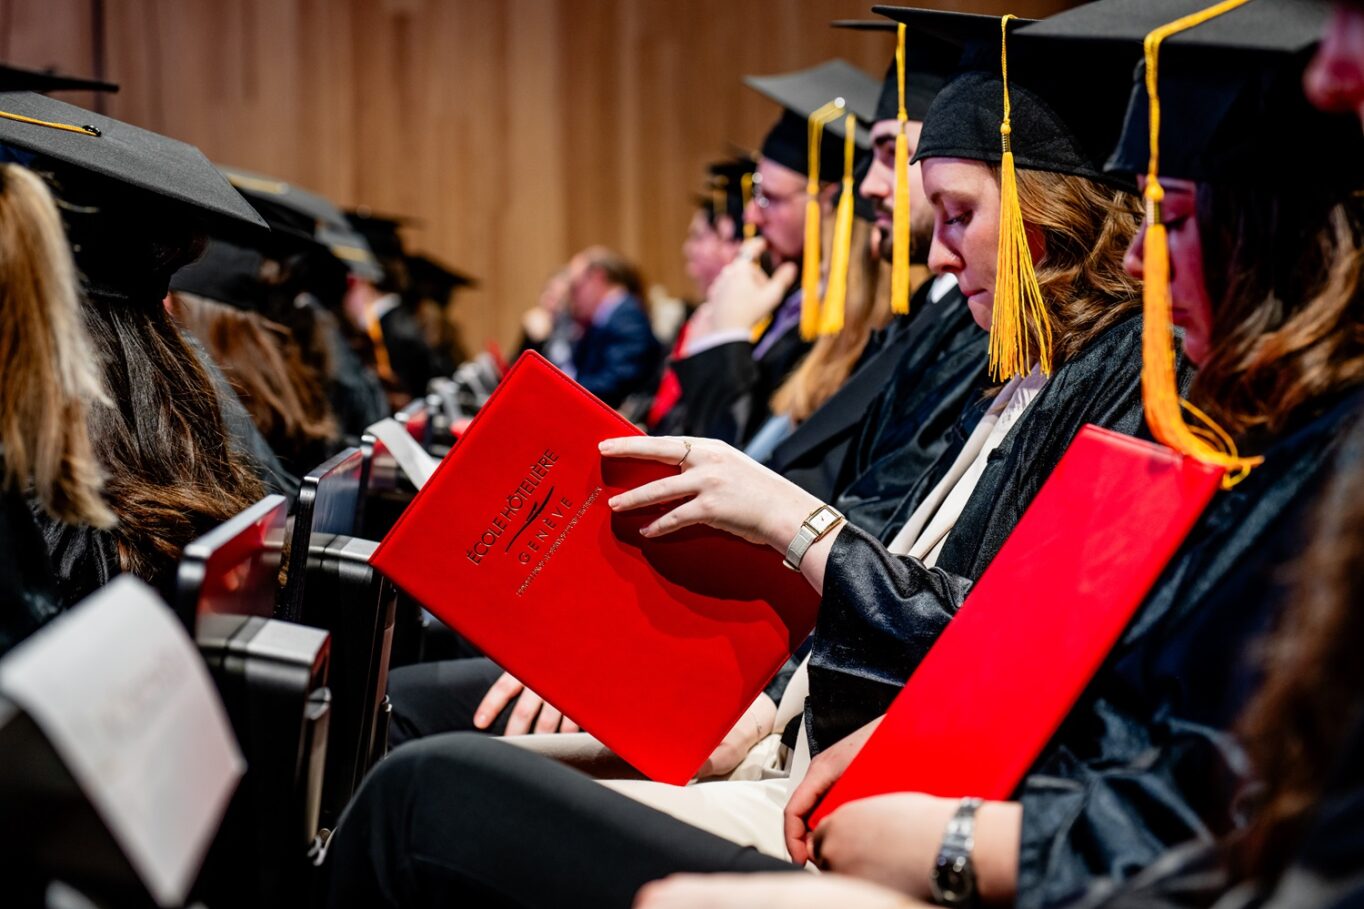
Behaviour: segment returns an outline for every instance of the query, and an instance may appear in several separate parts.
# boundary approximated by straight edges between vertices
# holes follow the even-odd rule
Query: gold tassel
[[[48,121],[10,112],[0,111],[0,118],[32,125],[36,125],[59,130],[96,137],[102,136],[102,131],[97,127],[90,125],[83,125],[69,124],[53,121]]]
[[[854,177],[856,116],[849,114],[845,120],[844,172],[839,203],[837,208],[830,264],[825,298],[821,311],[819,335],[837,335],[844,326],[854,211]]]
[[[392,369],[380,320],[376,315],[373,306],[366,309],[366,325],[367,333],[372,343],[377,374],[386,381],[392,383],[397,380]]]
[[[910,223],[909,162],[907,128],[908,119],[905,101],[905,53],[906,27],[902,22],[898,27],[896,59],[899,99],[897,119],[899,128],[895,142],[895,179],[892,238],[893,244],[891,303],[892,312],[901,316],[910,312]]]
[[[1027,374],[1035,361],[1040,364],[1043,374],[1050,375],[1052,370],[1052,335],[1050,323],[1037,280],[1019,204],[1016,171],[1011,145],[1011,108],[1008,87],[1007,58],[1007,22],[1015,16],[1006,15],[1001,18],[1001,69],[1004,91],[1003,118],[1000,129],[1002,139],[1000,225],[995,292],[989,346],[991,375],[998,381]]]
[[[801,338],[811,342],[818,336],[821,320],[820,284],[821,280],[821,203],[819,198],[820,188],[820,150],[824,126],[838,116],[844,106],[843,99],[839,98],[820,107],[809,117],[807,193],[802,278],[802,303],[800,323]]]
[[[741,179],[741,188],[743,207],[745,218],[742,227],[743,236],[745,240],[752,239],[756,234],[756,225],[747,219],[746,215],[752,200],[753,174],[744,172]]]
[[[1153,30],[1144,40],[1146,85],[1149,101],[1149,130],[1150,152],[1146,191],[1146,231],[1143,244],[1143,399],[1146,419],[1156,440],[1181,453],[1227,469],[1223,487],[1230,488],[1245,478],[1262,457],[1240,458],[1234,440],[1206,414],[1180,397],[1177,384],[1169,277],[1170,273],[1167,230],[1160,213],[1165,194],[1159,180],[1160,102],[1158,92],[1158,62],[1160,45],[1166,38],[1241,6],[1249,0],[1228,0]],[[1190,427],[1183,417],[1186,410],[1202,425]]]

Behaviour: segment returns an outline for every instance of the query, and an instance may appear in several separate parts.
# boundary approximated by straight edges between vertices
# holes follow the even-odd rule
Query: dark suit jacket
[[[611,407],[618,407],[631,394],[645,389],[656,377],[661,348],[642,305],[636,298],[627,297],[602,325],[590,324],[573,348],[573,361],[576,381]]]
[[[409,395],[419,398],[425,396],[429,381],[441,374],[435,353],[427,343],[418,322],[402,304],[391,309],[380,318],[380,325],[393,372]]]
[[[725,343],[672,362],[682,390],[682,402],[685,412],[681,434],[710,437],[741,447],[747,443],[770,416],[770,399],[812,346],[801,339],[798,326],[792,326],[756,361],[753,356],[754,345],[745,340]]]

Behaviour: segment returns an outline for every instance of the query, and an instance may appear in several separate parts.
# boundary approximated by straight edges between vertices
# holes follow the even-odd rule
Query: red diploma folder
[[[1091,426],[1082,429],[960,609],[901,692],[870,739],[812,815],[811,827],[843,803],[880,794],[909,791],[944,796],[1008,800],[1107,656],[1157,578],[1219,486],[1224,470],[1180,455],[1167,448]]]
[[[640,434],[638,430],[539,356],[529,353],[520,359],[370,559],[382,573],[650,779],[676,783],[687,782],[813,626],[819,598],[800,575],[785,568],[778,553],[708,528],[696,527],[648,541],[637,532],[667,508],[614,515],[606,501],[618,492],[676,473],[677,468],[650,462],[602,458],[596,446],[606,438]]]

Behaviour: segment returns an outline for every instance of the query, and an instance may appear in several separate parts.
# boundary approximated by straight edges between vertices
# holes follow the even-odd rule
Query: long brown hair
[[[260,432],[276,453],[295,463],[307,454],[335,441],[339,433],[323,389],[323,378],[304,362],[302,353],[287,329],[259,315],[187,293],[172,292],[172,311],[177,321],[203,343],[233,385]]]
[[[1240,730],[1266,788],[1260,811],[1238,857],[1242,872],[1271,877],[1279,872],[1303,831],[1303,823],[1322,794],[1329,771],[1338,762],[1346,737],[1360,718],[1364,697],[1364,662],[1359,655],[1364,645],[1364,596],[1364,499],[1358,492],[1364,481],[1364,420],[1355,424],[1338,457],[1337,468],[1314,510],[1314,534],[1303,560],[1293,569],[1296,583],[1285,617],[1263,650],[1268,677],[1245,713]]]
[[[175,210],[159,207],[142,198],[121,198],[111,190],[85,190],[79,174],[65,177],[62,194],[86,204],[69,212],[68,227],[85,281],[84,317],[100,370],[108,403],[90,407],[88,421],[92,443],[107,471],[106,498],[118,521],[114,529],[121,569],[158,584],[171,576],[183,546],[206,530],[243,510],[265,493],[250,465],[232,446],[212,381],[162,304],[171,275],[203,252],[203,236]]]
[[[1214,303],[1210,357],[1199,369],[1189,396],[1235,437],[1253,430],[1280,431],[1299,410],[1364,380],[1364,294],[1360,290],[1364,269],[1364,206],[1359,198],[1304,185],[1285,192],[1271,188],[1199,186],[1197,210],[1209,294]]]
[[[0,386],[0,440],[3,444],[4,487],[10,490],[29,491],[49,514],[61,521],[107,528],[115,518],[101,497],[102,475],[93,453],[86,422],[86,403],[102,400],[98,375],[81,320],[75,269],[57,208],[48,188],[36,174],[16,165],[0,165],[0,363],[4,363],[4,379]]]
[[[852,372],[864,350],[873,330],[884,326],[889,318],[889,282],[881,280],[879,260],[872,254],[869,239],[871,225],[860,219],[854,219],[851,243],[852,256],[849,269],[844,326],[839,333],[818,338],[806,356],[773,396],[771,406],[774,413],[787,415],[795,423],[801,423],[838,391]],[[830,245],[833,234],[833,219],[825,218],[823,235],[826,248]],[[826,250],[824,261],[831,260]]]
[[[1059,367],[1077,355],[1102,332],[1141,309],[1139,284],[1124,270],[1123,261],[1129,244],[1140,224],[1140,204],[1134,195],[1076,176],[1020,168],[1017,174],[1020,209],[1026,227],[1039,233],[1045,245],[1045,253],[1035,264],[1038,281],[1052,323],[1054,362]]]

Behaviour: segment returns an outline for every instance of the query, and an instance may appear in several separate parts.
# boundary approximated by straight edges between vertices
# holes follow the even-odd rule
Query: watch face
[[[836,514],[830,509],[826,508],[822,509],[809,519],[809,523],[813,530],[818,534],[823,533],[837,518]]]
[[[975,882],[973,870],[965,855],[953,858],[940,857],[933,874],[934,896],[943,906],[959,906],[971,904],[975,894]]]

